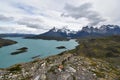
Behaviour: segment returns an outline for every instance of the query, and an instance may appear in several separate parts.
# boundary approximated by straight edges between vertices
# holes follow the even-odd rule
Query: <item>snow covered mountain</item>
[[[87,26],[82,28],[82,31],[89,32],[87,33],[92,33],[105,34],[109,34],[113,35],[111,34],[115,35],[120,34],[120,26],[116,25],[103,25],[99,28],[89,27]]]
[[[58,32],[63,33],[67,35],[72,34],[76,34],[76,31],[71,31],[73,30],[68,29],[65,27],[64,27],[60,29],[53,27],[55,28],[53,28],[50,30],[48,31],[54,32]]]
[[[64,40],[73,38],[77,38],[90,37],[98,37],[107,36],[116,35],[120,35],[120,26],[116,25],[102,25],[102,26],[98,28],[94,28],[93,26],[87,26],[82,28],[82,30],[76,31],[71,31],[71,30],[64,27],[60,29],[56,28],[55,27],[49,30],[49,31],[39,35],[33,37],[31,38],[40,39],[55,40]]]
[[[47,32],[39,35],[42,36],[46,36],[59,37],[71,37],[71,35],[78,33],[74,31],[71,31],[71,30],[64,27],[60,29],[54,27],[54,28],[51,29]]]
[[[53,27],[55,28],[53,28],[46,32],[42,34],[32,37],[26,37],[29,38],[40,39],[53,40],[69,40],[71,37],[72,36],[76,34],[78,32],[72,31],[64,27],[60,29]]]

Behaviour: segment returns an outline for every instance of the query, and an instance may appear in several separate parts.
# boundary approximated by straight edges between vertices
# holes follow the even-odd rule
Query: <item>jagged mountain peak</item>
[[[48,31],[55,32],[59,32],[69,34],[74,33],[75,34],[77,32],[69,29],[67,28],[69,27],[65,27],[59,28],[53,27],[53,28]]]
[[[116,25],[103,25],[99,28],[102,29],[111,29],[120,28],[120,26]]]
[[[83,27],[81,31],[87,32],[90,33],[105,33],[110,31],[113,30],[117,29],[120,30],[120,26],[116,25],[103,25],[99,27],[99,28],[91,26],[87,26]],[[114,32],[115,32],[115,31],[114,30]]]
[[[99,29],[97,28],[92,27],[94,26],[87,26],[83,27],[81,31],[88,32],[88,33],[95,32]]]
[[[48,31],[50,31],[57,32],[58,30],[58,28],[54,27],[53,28]]]

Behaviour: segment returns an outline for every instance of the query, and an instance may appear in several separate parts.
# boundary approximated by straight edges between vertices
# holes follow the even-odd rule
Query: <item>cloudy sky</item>
[[[63,27],[67,27],[72,30],[78,30],[87,25],[93,26],[97,26],[98,27],[103,24],[115,24],[120,25],[120,9],[119,11],[120,5],[119,6],[120,0],[0,0],[0,33],[33,33],[37,34],[42,33],[50,29],[55,26],[56,27],[60,28]]]

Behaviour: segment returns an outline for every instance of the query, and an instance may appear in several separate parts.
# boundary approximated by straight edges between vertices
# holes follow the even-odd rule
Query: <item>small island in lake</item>
[[[42,55],[38,55],[33,57],[31,58],[34,59],[40,57]]]
[[[27,47],[24,47],[17,49],[17,51],[11,53],[11,55],[14,55],[22,53],[27,52],[28,48]]]
[[[59,49],[66,49],[66,47],[64,46],[59,46],[55,48]]]
[[[23,47],[18,49],[16,50],[27,50],[29,48],[25,47]]]
[[[16,44],[17,42],[12,40],[6,39],[4,39],[0,38],[0,48],[4,46],[13,45],[11,44]]]

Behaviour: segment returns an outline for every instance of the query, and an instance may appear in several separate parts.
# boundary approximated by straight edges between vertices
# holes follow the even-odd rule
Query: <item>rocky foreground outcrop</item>
[[[28,63],[18,64],[6,69],[1,69],[0,72],[0,80],[120,80],[120,65],[114,65],[102,57],[99,56],[99,58],[92,56],[89,57],[82,54],[82,52],[84,52],[82,42],[81,45],[77,46],[77,48],[73,50],[69,51],[66,51],[62,53],[55,56],[51,56],[47,58],[41,59],[37,59],[33,61]],[[83,51],[79,52],[79,50],[81,47]],[[106,47],[108,46],[103,45]],[[119,47],[119,45],[116,46]],[[96,41],[95,39],[94,42]],[[109,43],[108,40],[107,42]],[[113,40],[112,42],[114,43]],[[99,39],[98,41],[100,41]],[[96,43],[95,45],[97,45]],[[97,51],[97,48],[96,49]]]
[[[98,59],[92,58],[88,58],[75,55],[74,55],[70,53],[66,53],[62,55],[53,56],[45,59],[40,60],[36,60],[29,63],[19,64],[20,65],[15,65],[7,69],[1,69],[0,72],[0,80],[119,80],[120,78],[120,67],[117,67],[113,66],[109,63],[105,61]]]

